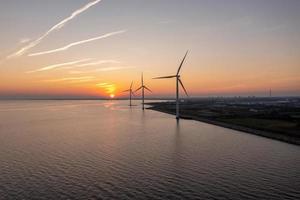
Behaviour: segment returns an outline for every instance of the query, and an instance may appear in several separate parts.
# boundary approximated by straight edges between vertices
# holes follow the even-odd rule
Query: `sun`
[[[110,94],[110,98],[114,98],[116,96],[114,94]]]

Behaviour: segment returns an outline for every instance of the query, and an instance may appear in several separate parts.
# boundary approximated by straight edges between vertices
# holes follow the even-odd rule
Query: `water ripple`
[[[25,101],[11,102],[0,102],[0,200],[15,199],[300,199],[300,176],[299,172],[300,160],[299,156],[300,150],[298,146],[288,144],[199,122],[181,120],[177,125],[172,116],[152,111],[141,112],[139,105],[130,110],[125,101],[34,101]]]

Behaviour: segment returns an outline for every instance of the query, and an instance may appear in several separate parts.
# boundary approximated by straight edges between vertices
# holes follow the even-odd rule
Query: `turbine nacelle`
[[[142,72],[141,79],[141,86],[133,92],[138,92],[136,91],[142,90],[142,108],[144,111],[144,95],[145,97],[144,93],[146,93],[144,91],[145,89],[152,93],[152,92],[148,87],[144,85],[143,74]]]
[[[179,85],[181,86],[187,96],[189,96],[186,90],[180,77],[180,71],[185,60],[187,56],[188,52],[189,51],[187,51],[184,56],[177,71],[176,75],[174,75],[158,77],[152,78],[155,79],[165,79],[176,78],[176,118],[179,119]]]
[[[129,92],[129,96],[130,104],[128,105],[132,106],[131,99],[132,101],[132,96],[135,96],[133,89],[132,91],[133,82],[134,81],[132,81],[129,89],[122,91],[125,92]]]

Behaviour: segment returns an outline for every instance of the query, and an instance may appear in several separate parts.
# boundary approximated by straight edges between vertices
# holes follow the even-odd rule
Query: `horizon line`
[[[94,96],[88,97],[78,97],[80,96],[72,97],[58,97],[60,96],[54,97],[31,97],[27,96],[29,97],[0,97],[0,101],[3,100],[127,100],[130,98],[126,97],[113,98],[107,97],[92,97]],[[290,95],[276,96],[268,97],[270,96],[265,96],[247,95],[249,96],[243,95],[236,95],[230,96],[220,95],[216,95],[214,96],[200,96],[188,97],[180,98],[181,100],[196,99],[218,98],[266,98],[270,99],[275,98],[300,98],[300,95]],[[175,98],[173,97],[152,97],[148,98],[145,98],[145,100],[175,100]],[[134,97],[136,98],[132,98],[132,100],[141,100],[141,97]]]

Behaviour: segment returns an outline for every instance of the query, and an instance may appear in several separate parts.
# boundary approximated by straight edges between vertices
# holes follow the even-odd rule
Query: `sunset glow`
[[[133,90],[140,84],[140,74],[144,72],[146,83],[155,91],[148,97],[167,97],[174,96],[174,80],[159,81],[151,79],[156,76],[176,73],[176,69],[186,50],[190,50],[182,74],[185,86],[191,96],[206,96],[267,95],[270,87],[275,95],[300,95],[300,60],[300,47],[299,2],[288,0],[288,2],[278,0],[272,1],[272,9],[267,1],[256,0],[249,2],[230,0],[225,4],[215,1],[200,0],[187,3],[177,0],[135,2],[131,0],[121,1],[117,0],[107,1],[72,1],[62,4],[49,0],[45,2],[11,0],[1,2],[0,10],[1,16],[0,24],[3,29],[1,34],[0,61],[0,97],[29,95],[33,96],[60,96],[105,97],[117,94],[121,97],[127,97],[123,92],[133,80]],[[114,15],[122,8],[120,15]],[[30,23],[34,19],[36,23]]]
[[[0,0],[0,170],[0,199],[153,199],[230,199],[234,200],[285,199],[300,199],[299,183],[300,153],[300,0]]]

